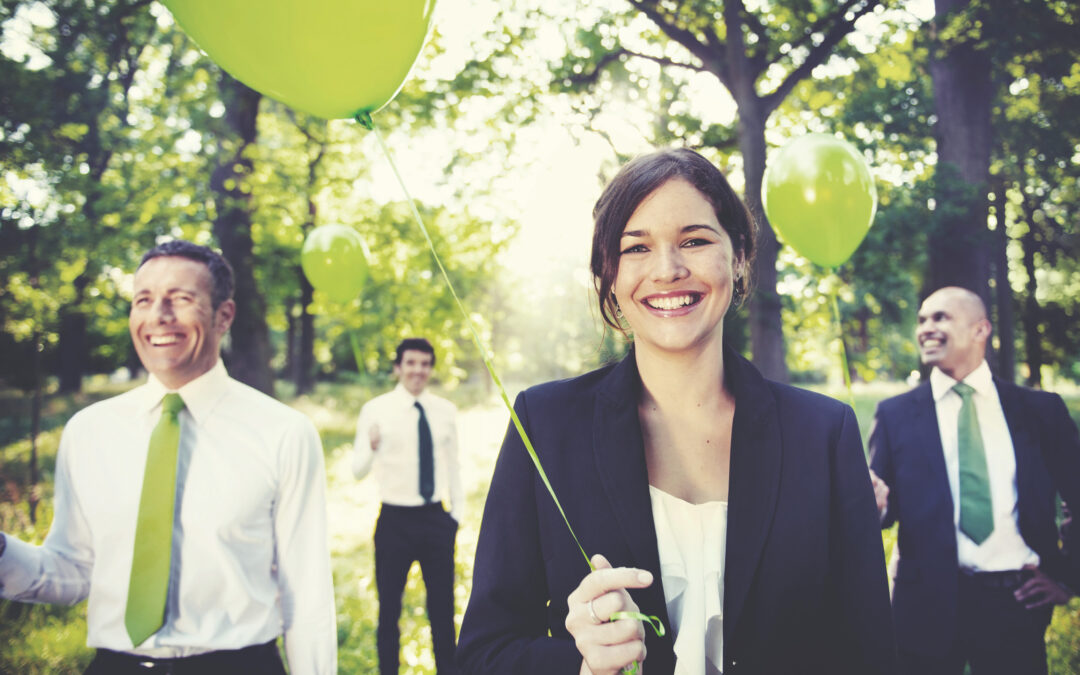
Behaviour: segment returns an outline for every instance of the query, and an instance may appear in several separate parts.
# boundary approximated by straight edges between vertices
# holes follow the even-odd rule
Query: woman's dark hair
[[[757,227],[750,213],[721,172],[708,160],[691,149],[664,149],[632,160],[621,168],[605,188],[593,209],[594,231],[591,259],[591,267],[602,318],[607,324],[620,331],[625,330],[617,318],[618,306],[612,291],[619,266],[621,236],[630,217],[645,198],[666,182],[675,178],[683,179],[694,187],[712,204],[718,221],[731,240],[736,259],[742,258],[748,270],[755,248]],[[748,279],[736,280],[736,295],[746,296]]]

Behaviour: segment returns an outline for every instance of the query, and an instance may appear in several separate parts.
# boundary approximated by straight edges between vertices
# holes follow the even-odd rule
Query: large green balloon
[[[340,225],[325,225],[316,228],[310,232],[304,243],[301,254],[301,265],[305,275],[313,287],[338,302],[348,302],[355,298],[363,287],[367,274],[368,263],[360,235],[353,229]]]
[[[293,107],[326,118],[347,118],[381,108],[396,95],[419,53],[429,29],[434,0],[163,0],[185,32],[220,66],[253,89]]]
[[[835,267],[849,259],[864,238],[873,220],[877,203],[876,189],[868,167],[861,154],[846,141],[827,134],[808,134],[788,142],[769,162],[763,181],[762,197],[769,221],[787,243],[803,256],[822,266]]]

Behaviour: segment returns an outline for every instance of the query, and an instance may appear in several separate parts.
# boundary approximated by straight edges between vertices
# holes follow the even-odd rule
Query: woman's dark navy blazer
[[[824,396],[765,380],[747,360],[725,349],[726,379],[736,401],[732,437],[723,606],[724,674],[839,673],[863,675],[895,672],[895,654],[885,568],[877,511],[854,414],[849,407]],[[578,674],[582,659],[564,626],[568,597],[589,570],[512,425],[501,448],[487,500],[476,554],[472,593],[461,631],[457,657],[466,674]],[[573,379],[534,386],[518,396],[515,407],[571,523],[588,555],[602,553],[613,565],[650,569],[655,580],[651,587],[630,592],[643,613],[658,616],[668,625],[637,405],[641,385],[633,352],[622,362]],[[674,673],[673,636],[657,637],[647,629],[645,674]]]

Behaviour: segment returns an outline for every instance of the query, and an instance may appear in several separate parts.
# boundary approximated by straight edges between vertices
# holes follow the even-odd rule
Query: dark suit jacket
[[[727,379],[736,401],[731,451],[724,608],[725,674],[836,673],[868,674],[893,672],[895,658],[879,523],[855,418],[849,407],[813,393],[767,381],[746,361],[729,350],[725,355]],[[472,593],[462,628],[457,656],[466,673],[518,674],[577,674],[582,660],[565,628],[567,597],[590,570],[529,459],[517,432],[510,427],[493,475],[478,543]],[[613,565],[650,569],[655,580],[651,587],[630,593],[643,613],[660,617],[669,629],[637,406],[641,385],[633,353],[620,363],[577,378],[533,387],[518,397],[515,407],[573,527],[588,554],[603,553]],[[673,636],[658,638],[647,628],[645,673],[659,675],[674,671]]]
[[[928,382],[908,392],[879,403],[869,442],[872,468],[891,489],[884,528],[899,520],[898,544],[901,551],[894,586],[893,607],[898,645],[904,650],[942,655],[953,643],[957,620],[958,564],[954,510],[931,388]],[[1080,587],[1080,571],[1077,556],[1067,559],[1061,552],[1056,524],[1055,492],[1059,492],[1067,503],[1080,505],[1080,438],[1061,398],[1055,394],[1028,389],[994,379],[1016,453],[1019,530],[1027,545],[1040,555],[1042,571],[1075,589]]]

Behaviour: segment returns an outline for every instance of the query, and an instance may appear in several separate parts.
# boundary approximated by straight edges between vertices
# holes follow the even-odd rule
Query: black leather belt
[[[969,580],[978,585],[989,588],[1012,590],[1020,586],[1033,577],[1033,571],[1028,569],[985,572],[961,568],[961,577]]]
[[[156,658],[98,648],[93,665],[105,668],[105,672],[126,673],[182,675],[189,673],[195,674],[226,673],[256,673],[260,664],[265,664],[268,659],[278,659],[276,640],[235,650],[218,650],[186,657],[168,658]]]

